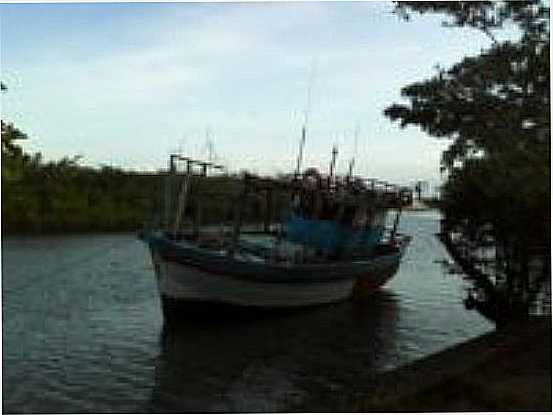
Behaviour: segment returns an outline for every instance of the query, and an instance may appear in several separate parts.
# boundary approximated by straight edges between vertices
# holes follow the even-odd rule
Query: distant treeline
[[[79,165],[79,157],[65,158],[58,161],[44,161],[40,153],[32,155],[24,152],[19,142],[28,138],[25,134],[11,124],[2,121],[2,232],[7,233],[42,233],[96,231],[136,231],[163,214],[162,200],[165,183],[165,174],[161,172],[148,173],[128,171],[111,167],[96,168]],[[190,206],[185,214],[196,214],[195,209],[202,209],[202,223],[214,223],[222,218],[230,221],[233,217],[240,180],[238,175],[221,175],[203,181],[201,193],[206,193],[201,206]],[[260,221],[266,208],[262,199],[245,205],[244,216],[250,219]],[[181,185],[178,180],[173,180],[172,187],[175,193]],[[172,214],[176,211],[176,206],[171,206]],[[219,193],[219,197],[211,196]],[[228,195],[221,198],[221,194]]]
[[[153,208],[154,196],[161,180],[158,176],[127,172],[111,167],[95,168],[80,166],[77,158],[65,158],[59,161],[44,162],[40,154],[28,155],[14,141],[27,137],[12,125],[2,122],[2,224],[3,232],[28,232],[97,231],[133,230],[139,228]]]

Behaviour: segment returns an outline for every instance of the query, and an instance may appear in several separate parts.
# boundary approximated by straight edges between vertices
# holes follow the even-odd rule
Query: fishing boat
[[[360,291],[366,294],[385,284],[396,272],[411,237],[397,233],[402,206],[410,203],[410,192],[403,188],[372,179],[325,176],[313,169],[276,179],[245,174],[240,177],[225,175],[223,166],[174,154],[170,157],[161,209],[156,221],[142,231],[141,237],[149,246],[164,314],[167,319],[178,314],[179,309],[190,310],[191,306],[211,310],[221,306],[228,308],[286,309],[331,303],[345,300]],[[385,229],[386,213],[393,208],[396,212],[392,229]]]

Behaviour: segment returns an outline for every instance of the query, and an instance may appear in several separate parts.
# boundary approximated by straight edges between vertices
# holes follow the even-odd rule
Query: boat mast
[[[189,160],[186,160],[186,172],[183,180],[181,184],[180,191],[178,195],[177,211],[176,213],[173,231],[174,238],[177,239],[178,234],[183,214],[185,211],[188,200],[189,189],[190,185],[191,177],[191,164]]]
[[[332,152],[332,156],[329,171],[329,177],[332,179],[334,175],[335,166],[337,154],[338,154],[338,150],[336,145],[333,145]]]
[[[213,135],[210,126],[206,127],[206,136],[205,147],[207,151],[208,161],[212,162],[217,158],[216,155],[213,137]]]
[[[350,159],[348,175],[348,179],[351,179],[353,176],[353,171],[357,149],[359,130],[359,126],[357,125],[355,130],[354,145],[354,149],[352,158]]]
[[[308,89],[307,103],[307,107],[304,113],[304,123],[303,123],[301,136],[297,161],[295,173],[299,175],[301,171],[301,167],[303,159],[303,154],[306,138],[306,133],[308,122],[309,113],[310,111],[312,94],[313,84],[315,79],[316,61],[313,61],[311,68],[311,72]]]
[[[172,196],[173,188],[173,181],[175,173],[175,161],[176,155],[171,154],[169,158],[168,168],[168,172],[165,183],[165,202],[164,223],[164,227],[168,232],[171,222],[171,211],[173,207],[173,200]]]
[[[300,142],[299,151],[297,160],[296,171],[295,169],[296,175],[300,174],[303,155],[303,151],[305,143],[306,137],[306,129],[307,115],[305,116],[306,120],[303,126],[302,127],[302,132]]]
[[[194,176],[199,176],[206,177],[208,173],[208,169],[218,169],[224,171],[225,169],[223,166],[208,162],[193,159],[176,154],[170,155],[170,177],[176,176],[176,169],[175,160],[186,162],[186,170],[176,196],[177,201],[175,218],[173,224],[172,233],[176,240],[183,218],[186,212],[187,205],[189,204],[191,182]],[[194,233],[197,236],[200,224],[201,216],[201,204],[200,195],[198,191],[193,219]],[[201,174],[194,173],[193,166],[201,166]],[[170,216],[170,210],[166,212]],[[172,206],[171,208],[176,208]]]

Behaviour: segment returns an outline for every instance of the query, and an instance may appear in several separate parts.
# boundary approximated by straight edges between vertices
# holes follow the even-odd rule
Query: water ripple
[[[390,369],[490,330],[493,326],[475,313],[464,310],[462,303],[462,280],[447,275],[437,261],[448,255],[433,235],[437,230],[439,216],[425,213],[405,215],[401,231],[415,236],[398,274],[384,290],[363,303],[347,302],[283,317],[221,324],[199,324],[185,321],[178,330],[162,330],[162,319],[147,249],[130,234],[3,239],[3,403],[5,412],[260,412],[326,411],[338,408],[340,400],[359,395],[379,371]]]

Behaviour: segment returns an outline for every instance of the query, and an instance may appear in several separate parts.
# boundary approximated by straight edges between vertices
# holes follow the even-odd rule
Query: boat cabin
[[[229,175],[222,165],[171,154],[163,201],[163,217],[160,221],[165,233],[175,239],[184,238],[212,244],[216,243],[232,252],[244,238],[252,234],[262,234],[273,238],[274,245],[283,243],[300,246],[310,251],[312,256],[329,257],[347,257],[360,250],[368,252],[375,248],[384,237],[387,214],[391,208],[397,211],[394,234],[402,207],[410,202],[410,190],[376,180],[357,177],[344,177],[324,176],[315,169],[308,169],[303,173],[276,178],[262,177],[246,173],[240,176]]]

